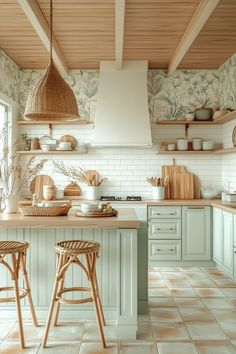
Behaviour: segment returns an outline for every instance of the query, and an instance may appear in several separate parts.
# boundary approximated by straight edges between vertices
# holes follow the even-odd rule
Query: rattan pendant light
[[[76,99],[72,90],[61,76],[53,62],[52,53],[52,43],[53,23],[52,19],[53,15],[52,4],[52,0],[50,0],[50,60],[48,65],[44,74],[35,86],[29,93],[24,115],[24,119],[29,120],[59,120],[61,121],[79,119],[79,114]]]

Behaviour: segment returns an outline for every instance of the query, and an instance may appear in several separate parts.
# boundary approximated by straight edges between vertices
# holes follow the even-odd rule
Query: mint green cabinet
[[[218,208],[214,208],[213,211],[213,257],[214,261],[218,263],[222,268],[224,270],[230,274],[233,274],[233,237],[234,225],[233,214],[229,212],[224,211]]]
[[[203,206],[190,206],[188,207],[182,207],[182,260],[211,260],[211,208]]]
[[[222,210],[217,208],[213,208],[213,260],[218,263],[223,264],[223,212]]]
[[[232,273],[233,271],[233,216],[230,212],[223,211],[223,263],[224,267]]]

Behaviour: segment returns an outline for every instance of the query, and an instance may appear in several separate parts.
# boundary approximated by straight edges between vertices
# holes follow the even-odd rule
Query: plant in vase
[[[14,213],[18,211],[17,199],[18,193],[22,190],[24,186],[29,184],[32,179],[41,171],[44,165],[47,160],[41,160],[36,163],[34,156],[30,158],[27,162],[23,164],[20,157],[15,152],[15,148],[17,144],[16,139],[9,145],[4,145],[1,152],[0,163],[0,183],[3,191],[5,208],[5,213]],[[6,130],[4,126],[0,137],[2,141],[6,141],[5,136]]]
[[[54,164],[54,171],[63,175],[71,179],[76,180],[86,185],[87,185],[87,199],[92,200],[94,200],[99,199],[99,195],[100,187],[103,183],[107,181],[107,178],[100,178],[100,177],[99,173],[95,170],[84,170],[81,168],[75,168],[72,166],[67,166],[67,168],[63,162],[53,162]]]

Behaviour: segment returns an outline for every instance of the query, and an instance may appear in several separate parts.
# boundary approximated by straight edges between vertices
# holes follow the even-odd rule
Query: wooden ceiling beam
[[[116,0],[115,13],[115,58],[116,66],[117,70],[122,68],[123,56],[124,33],[125,10],[125,0]]]
[[[36,32],[39,37],[48,51],[50,51],[50,28],[38,4],[36,0],[17,0],[23,10],[26,16],[32,25]],[[58,44],[55,37],[53,35],[53,43],[52,47],[53,59],[55,64],[63,76],[68,76],[68,67],[64,57]]]
[[[201,0],[185,31],[172,57],[169,63],[168,69],[168,73],[172,73],[178,66],[181,62],[190,47],[207,21],[210,16],[218,4],[219,0]]]

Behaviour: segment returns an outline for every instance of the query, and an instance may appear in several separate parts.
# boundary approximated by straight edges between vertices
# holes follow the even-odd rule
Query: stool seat
[[[15,296],[9,297],[0,298],[0,303],[7,302],[14,302],[16,303],[19,332],[20,343],[22,348],[25,348],[25,342],[23,328],[23,324],[21,308],[20,300],[25,297],[27,297],[29,303],[30,309],[31,314],[34,325],[37,326],[38,324],[33,303],[32,299],[30,286],[29,284],[26,266],[26,251],[29,246],[29,242],[11,241],[0,241],[0,265],[4,266],[11,274],[11,278],[13,282],[13,286],[1,287],[0,292],[14,290]],[[23,286],[19,287],[18,281],[20,272],[22,273],[23,281]]]
[[[96,262],[100,248],[100,244],[94,241],[76,240],[68,240],[59,242],[55,245],[55,249],[57,257],[57,263],[56,276],[49,312],[43,340],[42,346],[46,347],[50,325],[52,318],[55,304],[57,303],[57,306],[54,321],[54,325],[57,325],[60,307],[60,304],[79,304],[89,302],[93,302],[100,336],[103,347],[106,348],[106,343],[103,331],[103,327],[105,324],[105,320],[99,294],[96,272]],[[71,264],[80,266],[85,273],[88,280],[89,286],[87,287],[65,287],[64,285],[66,272]],[[66,299],[63,295],[70,292],[77,292],[77,291],[89,293],[90,296],[78,299]]]
[[[57,253],[66,254],[72,254],[76,255],[81,254],[98,253],[100,248],[100,244],[98,242],[90,241],[76,240],[73,240],[69,241],[62,241],[57,243],[55,247],[55,249]]]
[[[28,242],[10,241],[0,241],[0,254],[11,254],[13,253],[25,251],[29,246]]]

